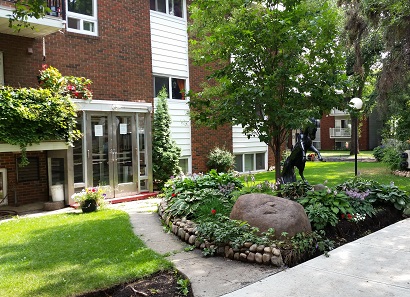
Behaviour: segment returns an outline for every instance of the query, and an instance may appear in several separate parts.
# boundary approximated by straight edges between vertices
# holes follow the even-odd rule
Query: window
[[[156,11],[182,18],[184,17],[184,0],[150,0],[150,9]]]
[[[158,97],[158,94],[164,86],[166,90],[169,98],[183,100],[185,99],[185,79],[174,78],[168,77],[154,76],[154,97]]]
[[[189,162],[187,158],[183,158],[185,159],[179,159],[179,166],[184,174],[187,174],[189,169]]]
[[[17,164],[16,163],[17,173],[17,180],[20,184],[20,182],[37,181],[40,179],[39,158],[37,157],[28,157],[28,160],[29,164],[23,167],[19,166],[21,162],[21,158],[17,158],[16,160]]]
[[[266,170],[265,157],[265,153],[252,153],[248,154],[245,154],[235,155],[235,169],[239,172],[244,172],[255,171]]]
[[[97,0],[67,0],[67,30],[73,32],[91,35],[97,35]]]

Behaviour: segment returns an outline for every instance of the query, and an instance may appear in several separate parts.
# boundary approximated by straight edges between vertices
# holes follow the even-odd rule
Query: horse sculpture
[[[296,182],[296,177],[294,167],[298,167],[299,174],[304,182],[307,182],[303,174],[305,166],[306,160],[306,151],[310,150],[317,154],[320,161],[324,161],[318,149],[313,146],[313,141],[316,137],[316,132],[317,130],[316,125],[309,125],[305,130],[301,132],[297,142],[291,152],[290,156],[286,160],[283,167],[282,174],[282,183],[289,183]]]

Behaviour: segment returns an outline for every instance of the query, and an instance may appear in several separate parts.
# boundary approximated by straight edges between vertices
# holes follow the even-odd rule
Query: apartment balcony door
[[[112,198],[130,195],[137,192],[138,186],[137,149],[137,128],[136,113],[131,113],[106,112],[87,114],[87,132],[87,142],[86,146],[87,158],[87,184],[94,187],[99,186],[104,187],[107,198]]]

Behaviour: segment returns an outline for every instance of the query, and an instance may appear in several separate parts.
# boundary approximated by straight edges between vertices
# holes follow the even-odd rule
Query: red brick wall
[[[199,127],[192,123],[191,128],[191,139],[192,161],[192,169],[193,173],[205,172],[208,171],[206,165],[208,153],[215,147],[225,148],[226,150],[233,151],[232,132],[232,125],[226,125],[222,126],[217,129],[212,129],[205,127]],[[197,92],[201,90],[200,84],[206,80],[207,73],[203,67],[194,66],[192,62],[190,62],[190,89],[195,92]]]
[[[321,150],[334,150],[335,148],[335,140],[330,138],[330,128],[334,128],[335,126],[335,121],[334,116],[326,115],[324,116],[323,116],[320,122],[320,131],[321,135],[320,139],[321,143]]]
[[[140,1],[137,6],[133,0],[115,1],[98,1],[98,26],[99,36],[96,37],[68,32],[58,32],[45,37],[46,51],[46,60],[43,62],[42,38],[32,39],[0,34],[0,51],[3,51],[5,84],[16,87],[23,86],[37,86],[36,76],[43,63],[56,67],[64,75],[85,76],[93,81],[92,89],[94,94],[94,99],[138,101],[152,102],[153,92],[149,14],[150,16],[149,1]],[[27,48],[33,48],[33,54],[28,54]]]
[[[15,205],[15,198],[17,201],[17,205],[20,205],[42,201],[48,201],[49,199],[47,172],[47,158],[45,152],[28,152],[27,157],[39,157],[39,180],[34,181],[18,182],[17,175],[18,171],[16,159],[22,156],[16,153],[0,153],[0,168],[6,168],[7,172],[8,205]]]

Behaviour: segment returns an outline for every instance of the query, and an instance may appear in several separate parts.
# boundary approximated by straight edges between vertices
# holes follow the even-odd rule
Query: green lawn
[[[173,265],[157,253],[147,248],[143,242],[133,233],[128,214],[122,211],[105,209],[97,212],[87,214],[79,213],[71,213],[45,216],[36,218],[20,218],[0,223],[0,296],[4,297],[33,296],[72,296],[92,290],[106,288],[119,283],[143,277],[161,270],[170,269]]]
[[[308,182],[313,185],[316,184],[324,184],[326,180],[326,185],[330,187],[343,183],[345,181],[354,177],[354,162],[322,162],[318,161],[312,162],[308,161],[304,171],[304,175]],[[410,179],[408,178],[392,175],[390,169],[385,164],[377,162],[358,162],[358,172],[360,177],[374,180],[382,184],[389,184],[392,182],[401,189],[410,194]],[[274,182],[275,180],[275,172],[265,172],[263,173],[259,173],[255,175],[255,184],[267,180]],[[301,179],[296,168],[295,169],[297,180]]]

